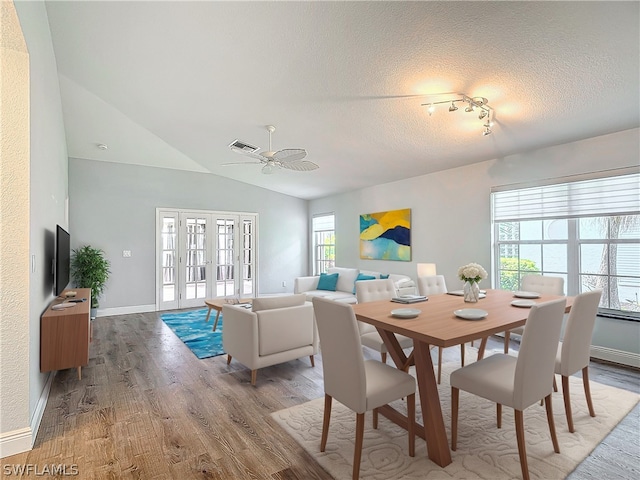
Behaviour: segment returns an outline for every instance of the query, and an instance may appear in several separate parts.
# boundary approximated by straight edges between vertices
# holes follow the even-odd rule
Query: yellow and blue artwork
[[[360,215],[360,258],[365,259],[405,261],[411,261],[411,238],[410,234],[411,226],[411,209],[396,210]]]

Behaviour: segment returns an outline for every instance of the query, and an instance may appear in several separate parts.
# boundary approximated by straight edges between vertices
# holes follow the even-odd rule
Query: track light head
[[[491,119],[495,114],[495,110],[488,105],[488,99],[484,97],[471,97],[463,93],[459,93],[452,99],[451,97],[446,100],[433,101],[429,103],[423,103],[422,106],[426,106],[428,109],[429,116],[431,116],[435,110],[435,106],[439,104],[450,104],[448,109],[450,113],[460,109],[456,106],[456,102],[461,102],[465,105],[464,112],[474,112],[478,113],[478,119],[485,120],[483,135],[488,135],[492,134],[492,129],[493,123]],[[433,94],[436,95],[447,95],[445,94]]]

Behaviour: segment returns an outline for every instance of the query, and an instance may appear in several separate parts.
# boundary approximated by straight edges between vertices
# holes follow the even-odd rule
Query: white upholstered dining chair
[[[524,291],[550,295],[564,295],[564,279],[560,277],[547,276],[536,274],[530,274],[528,275],[524,275],[521,279],[521,290]],[[519,327],[506,332],[505,331],[504,340],[504,353],[508,354],[510,339],[510,334],[522,335],[525,327]]]
[[[576,295],[566,323],[563,340],[558,346],[555,364],[555,374],[561,375],[562,381],[562,389],[569,432],[574,432],[569,389],[569,377],[581,370],[584,389],[590,416],[595,417],[590,391],[588,370],[590,358],[590,351],[592,335],[599,304],[603,290],[596,290]]]
[[[417,281],[418,291],[420,295],[428,296],[435,294],[444,294],[448,292],[445,279],[443,275],[430,275],[426,276],[418,277]],[[437,381],[439,385],[441,382],[441,373],[443,349],[442,347],[438,347],[438,358]],[[464,366],[465,358],[465,344],[460,344],[461,352],[461,366]]]
[[[518,357],[501,354],[496,354],[454,371],[450,376],[452,404],[451,411],[452,420],[451,433],[452,451],[457,449],[457,440],[459,390],[463,390],[497,403],[497,426],[501,429],[501,418],[502,404],[514,408],[516,433],[522,475],[524,479],[529,479],[525,441],[523,410],[535,403],[541,398],[545,399],[548,424],[555,452],[560,453],[556,435],[552,409],[553,376],[555,360],[566,303],[564,298],[538,304],[532,307],[527,320],[527,325],[522,338]]]
[[[397,295],[394,283],[391,279],[375,279],[377,280],[356,281],[355,286],[357,303],[362,303],[383,300],[390,300]],[[376,328],[372,325],[357,321],[357,323],[362,345],[377,351],[381,354],[381,361],[386,364],[388,350]],[[402,335],[396,335],[397,340],[403,349],[413,348],[413,339]]]
[[[365,411],[373,410],[373,427],[377,428],[378,408],[393,401],[407,397],[409,456],[415,456],[415,399],[416,381],[411,375],[376,360],[364,361],[356,317],[350,305],[318,297],[314,297],[313,302],[322,353],[325,399],[320,451],[325,452],[329,429],[332,401],[333,397],[356,413],[356,434],[353,465],[353,479],[359,478],[359,474],[364,432]]]

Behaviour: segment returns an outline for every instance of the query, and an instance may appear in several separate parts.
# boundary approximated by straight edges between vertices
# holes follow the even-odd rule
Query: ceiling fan
[[[317,164],[304,159],[308,153],[303,149],[284,149],[277,151],[273,151],[271,140],[272,134],[275,130],[275,126],[271,125],[266,126],[269,133],[269,150],[257,154],[258,147],[253,147],[238,140],[233,141],[229,146],[234,152],[240,153],[255,159],[259,161],[245,162],[234,162],[222,164],[224,166],[254,164],[262,164],[262,174],[271,174],[282,168],[297,171],[310,171],[320,168]]]

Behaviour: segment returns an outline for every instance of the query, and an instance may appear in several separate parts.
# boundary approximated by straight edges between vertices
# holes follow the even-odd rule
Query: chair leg
[[[550,393],[545,399],[545,403],[548,422],[553,445],[555,454],[560,452],[555,426],[553,415],[552,406],[552,396]]]
[[[589,411],[591,418],[596,416],[593,406],[590,390],[589,376],[588,369],[588,365],[582,369],[582,376],[584,389],[587,402]]]
[[[462,344],[460,345],[461,349],[461,366],[464,367],[465,363],[465,344]]]
[[[409,456],[415,457],[415,394],[412,394],[407,397],[407,402],[408,429],[409,440]]]
[[[381,352],[381,359],[382,363],[386,363],[387,357],[387,353],[385,352]]]
[[[562,387],[565,411],[566,413],[567,421],[569,432],[574,433],[574,427],[572,417],[572,413],[570,396],[569,385],[569,377],[565,376],[562,376]]]
[[[558,389],[556,379],[554,374],[553,383],[553,388],[554,392],[558,392]]]
[[[504,337],[504,354],[508,354],[510,339],[510,331],[506,331]]]
[[[529,475],[526,451],[523,412],[519,410],[515,410],[515,418],[516,430],[517,442],[523,480],[529,480]]]
[[[459,389],[452,386],[451,391],[451,399],[452,403],[451,410],[451,450],[455,451],[457,447],[457,430],[458,418],[459,396]]]
[[[229,365],[231,363],[232,357],[231,355],[228,355],[227,360],[227,365]]]
[[[315,367],[315,364],[314,355],[310,355],[310,362],[312,367]]]
[[[324,453],[328,436],[328,430],[330,422],[331,410],[332,401],[332,397],[325,393],[324,411],[323,416],[323,421],[321,439],[320,451]]]
[[[441,382],[441,373],[443,349],[442,347],[438,347],[438,379],[437,383],[440,384]]]
[[[251,371],[251,385],[255,386],[257,374],[257,369]]]
[[[373,428],[376,429],[378,428],[378,408],[374,408],[372,412],[373,414],[373,420],[372,425],[373,423]]]
[[[497,424],[497,428],[500,429],[502,425],[502,405],[498,403],[496,404]]]
[[[364,413],[358,413],[356,419],[356,437],[354,454],[353,471],[353,480],[358,480],[360,467],[364,433],[365,415]]]

